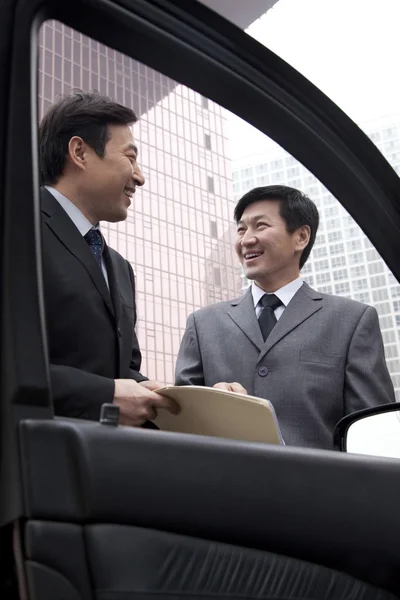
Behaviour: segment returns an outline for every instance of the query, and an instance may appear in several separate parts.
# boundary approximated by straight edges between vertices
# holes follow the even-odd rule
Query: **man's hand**
[[[155,391],[164,387],[165,387],[165,385],[160,383],[160,382],[153,380],[147,380],[139,382],[140,385],[148,389],[148,390]]]
[[[221,382],[214,384],[214,386],[212,387],[219,389],[227,391],[239,393],[243,394],[247,394],[247,391],[240,383],[236,382],[229,383],[225,382]]]
[[[174,414],[178,414],[180,410],[179,405],[172,399],[160,396],[153,391],[131,379],[117,379],[115,382],[115,389],[113,402],[119,406],[120,410],[120,424],[137,427],[141,426],[146,420],[154,420],[157,415],[157,409],[163,408]]]

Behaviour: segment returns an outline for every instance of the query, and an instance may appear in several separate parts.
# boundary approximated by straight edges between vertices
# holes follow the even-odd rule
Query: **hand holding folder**
[[[173,398],[180,406],[182,411],[177,415],[173,415],[161,408],[154,422],[161,430],[175,432],[227,438],[244,441],[269,443],[270,444],[284,444],[275,412],[272,405],[269,401],[251,396],[203,386],[174,386],[157,389],[157,394]]]

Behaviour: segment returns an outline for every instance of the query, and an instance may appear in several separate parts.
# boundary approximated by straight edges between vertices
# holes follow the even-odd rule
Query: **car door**
[[[187,564],[194,560],[193,578],[200,564],[209,572],[206,544],[227,544],[232,548],[275,553],[336,569],[399,595],[398,574],[400,521],[396,504],[396,483],[400,468],[397,462],[293,448],[281,448],[107,426],[88,422],[53,418],[42,288],[37,157],[37,60],[39,27],[46,20],[53,19],[161,73],[237,115],[274,140],[313,173],[355,218],[397,278],[400,273],[397,259],[399,248],[399,181],[397,175],[370,140],[335,104],[281,59],[216,14],[197,3],[168,0],[74,1],[70,2],[14,0],[2,3],[0,76],[1,82],[0,160],[2,249],[1,254],[1,445],[2,553],[8,572],[7,593],[34,598],[115,598],[131,591],[141,594],[169,559],[177,580],[164,579],[158,593],[177,593]],[[167,95],[170,88],[160,81],[161,90]],[[227,566],[221,561],[221,579]]]

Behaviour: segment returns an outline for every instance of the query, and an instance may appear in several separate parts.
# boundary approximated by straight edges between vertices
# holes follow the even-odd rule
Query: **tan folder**
[[[161,430],[175,432],[218,437],[251,442],[261,442],[271,444],[284,444],[274,409],[269,401],[255,397],[208,387],[198,386],[176,386],[160,388],[156,393],[173,398],[181,407],[180,415],[173,415],[164,409],[160,409],[154,422]]]

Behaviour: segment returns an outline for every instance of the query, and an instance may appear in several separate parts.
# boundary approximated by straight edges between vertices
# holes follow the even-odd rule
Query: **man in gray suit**
[[[393,386],[387,369],[377,313],[373,307],[342,297],[318,293],[301,280],[300,271],[308,258],[316,237],[319,220],[318,210],[313,202],[298,190],[284,186],[267,186],[253,189],[240,199],[235,209],[237,228],[236,251],[246,277],[254,282],[242,298],[209,306],[199,310],[189,316],[176,363],[176,385],[206,385],[234,391],[242,391],[271,401],[275,409],[285,442],[289,445],[331,449],[335,424],[343,416],[363,408],[395,401]]]

